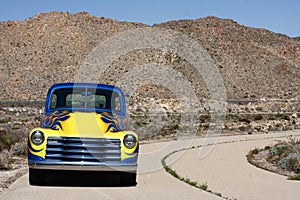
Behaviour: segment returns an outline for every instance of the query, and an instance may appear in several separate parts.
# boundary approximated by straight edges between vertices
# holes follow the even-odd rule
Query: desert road
[[[200,145],[217,143],[216,144],[201,148],[193,148],[173,154],[166,161],[180,176],[187,177],[200,183],[207,183],[208,189],[219,193],[224,197],[231,199],[252,199],[258,200],[273,199],[281,199],[298,200],[300,196],[300,182],[287,180],[286,177],[260,169],[249,164],[246,159],[246,154],[252,149],[274,144],[281,140],[287,140],[291,135],[296,138],[300,138],[300,131],[294,131],[256,135],[229,136],[209,139],[205,138],[183,139],[165,142],[159,142],[140,145],[140,152],[138,182],[137,186],[133,187],[84,187],[30,186],[28,183],[28,173],[12,184],[0,197],[1,200],[13,200],[17,199],[32,200],[42,200],[62,199],[66,200],[83,199],[111,200],[116,199],[162,199],[224,199],[211,193],[193,187],[177,179],[165,172],[161,165],[161,159],[166,155],[176,150]]]

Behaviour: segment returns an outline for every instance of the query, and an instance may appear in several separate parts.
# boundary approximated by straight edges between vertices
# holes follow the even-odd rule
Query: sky
[[[291,37],[296,37],[300,36],[300,0],[0,0],[0,21],[15,20],[23,20],[32,17],[37,14],[42,12],[59,11],[74,13],[85,11],[95,16],[101,16],[114,19],[121,21],[138,22],[153,25],[151,24],[181,19],[194,19],[209,16],[216,16],[222,18],[227,18],[232,19],[243,25],[259,28],[264,28],[277,33],[285,34]]]

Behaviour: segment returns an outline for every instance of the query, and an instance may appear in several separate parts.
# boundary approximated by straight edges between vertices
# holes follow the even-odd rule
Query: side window
[[[51,110],[52,108],[56,108],[57,102],[57,95],[56,94],[52,94],[51,99],[50,106]]]
[[[121,100],[119,95],[116,95],[114,99],[114,110],[117,111],[121,111],[122,109],[121,104]]]

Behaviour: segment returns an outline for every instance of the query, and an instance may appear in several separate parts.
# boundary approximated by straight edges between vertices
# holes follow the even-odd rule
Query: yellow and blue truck
[[[103,172],[110,171],[123,172],[120,177],[121,181],[132,185],[136,184],[137,163],[139,148],[138,135],[134,132],[129,130],[128,122],[126,114],[126,108],[125,97],[120,88],[110,85],[86,83],[60,83],[52,86],[48,92],[45,105],[44,112],[41,118],[41,126],[32,130],[29,135],[28,146],[29,183],[32,185],[43,185],[45,180],[45,170],[52,170],[100,171]]]

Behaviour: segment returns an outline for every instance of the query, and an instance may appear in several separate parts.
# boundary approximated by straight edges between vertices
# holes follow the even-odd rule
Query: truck
[[[112,85],[87,83],[59,83],[54,85],[48,90],[43,115],[42,113],[40,127],[34,128],[30,133],[28,139],[28,149],[29,183],[32,185],[43,185],[45,182],[45,176],[48,170],[60,171],[65,170],[73,170],[79,172],[83,171],[104,172],[120,172],[120,182],[131,185],[136,185],[137,164],[139,149],[138,135],[133,131],[129,130],[128,118],[126,112],[126,103],[124,94],[120,88]]]

